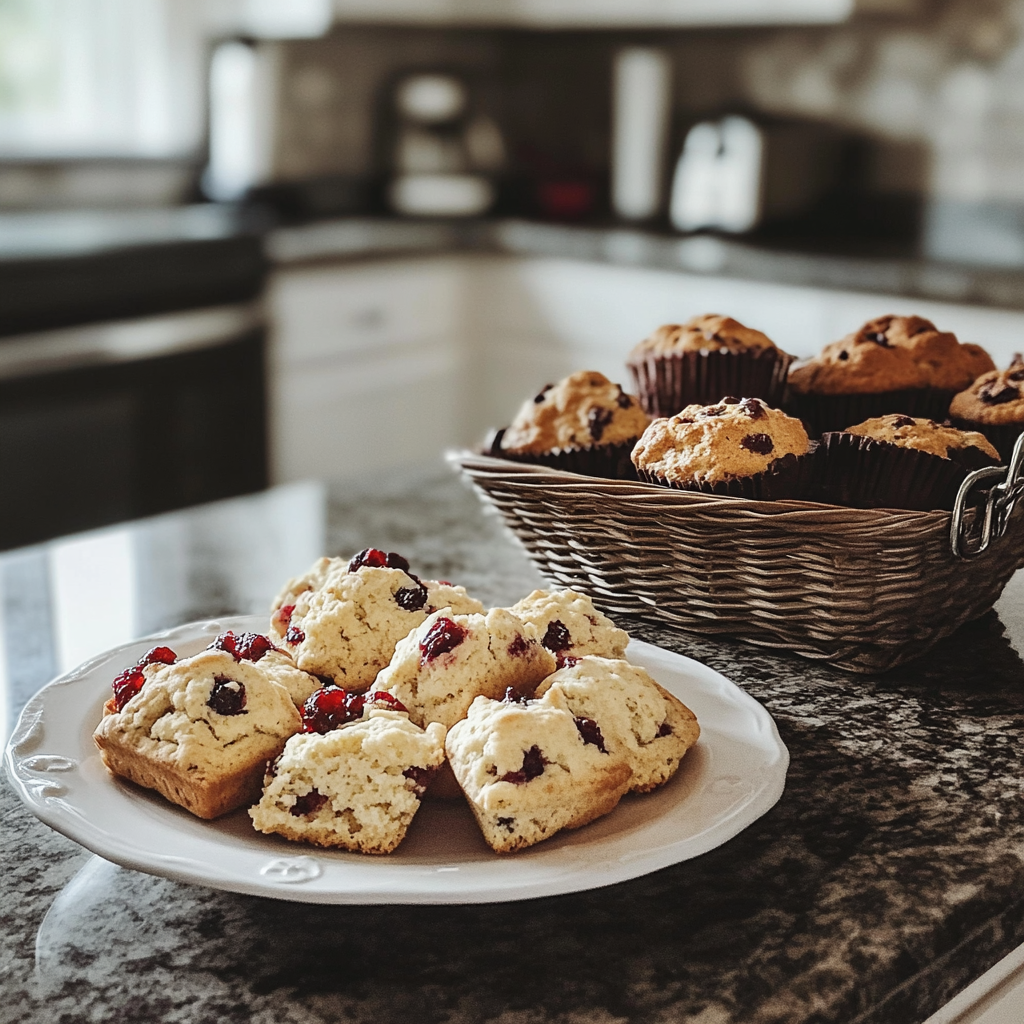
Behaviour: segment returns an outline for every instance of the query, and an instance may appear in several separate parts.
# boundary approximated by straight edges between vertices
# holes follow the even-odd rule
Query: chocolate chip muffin
[[[626,358],[643,406],[651,416],[670,417],[689,404],[711,404],[724,394],[741,394],[762,398],[774,406],[781,403],[791,356],[783,352],[762,332],[748,328],[732,318],[706,313],[683,324],[664,324],[634,347]]]
[[[682,489],[759,499],[797,497],[809,482],[811,444],[802,423],[756,398],[726,398],[714,406],[689,405],[676,416],[654,420],[634,448],[632,458],[641,480]]]
[[[953,426],[982,433],[998,450],[1003,460],[1009,463],[1016,440],[1024,431],[1024,358],[1018,352],[1007,369],[990,371],[981,375],[968,387],[953,398],[949,412]]]
[[[789,369],[789,396],[786,407],[817,432],[836,431],[853,422],[888,413],[944,418],[950,397],[986,367],[991,367],[991,357],[978,345],[959,343],[952,333],[939,331],[931,322],[920,317],[886,315],[867,322],[856,332],[825,347],[820,354]]]
[[[628,454],[650,420],[636,399],[597,371],[579,371],[553,385],[547,385],[535,396],[524,403],[510,426],[499,434],[491,448],[492,454],[518,461],[533,462],[587,475],[612,478],[633,476]]]
[[[997,450],[979,433],[960,430],[929,419],[892,414],[869,419],[840,432],[823,434],[818,464],[821,487],[827,501],[859,508],[894,508],[924,511],[951,509],[960,485],[968,473],[983,466],[996,465],[1000,460]]]

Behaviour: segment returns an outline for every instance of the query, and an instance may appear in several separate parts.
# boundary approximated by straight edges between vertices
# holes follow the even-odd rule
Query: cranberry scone
[[[409,563],[400,555],[366,548],[347,563],[340,559],[319,560],[305,576],[289,582],[275,603],[271,624],[271,635],[292,658],[298,668],[353,691],[366,691],[381,669],[389,663],[398,642],[438,608],[449,607],[459,613],[482,612],[484,607],[461,587],[438,581],[422,581],[409,571]]]
[[[282,751],[286,740],[301,728],[300,715],[288,692],[252,661],[237,657],[224,649],[209,649],[193,657],[165,665],[142,681],[136,693],[102,719],[93,736],[109,771],[156,792],[201,818],[212,819],[254,801],[260,794],[264,765]]]
[[[280,756],[267,766],[263,796],[249,812],[256,830],[281,835],[288,839],[369,854],[389,854],[401,843],[419,807],[428,779],[444,761],[445,728],[436,722],[422,729],[411,722],[399,703],[374,694],[364,698],[329,685],[311,697],[303,711],[304,731],[290,738]]]
[[[517,694],[531,696],[537,685],[557,668],[554,657],[529,635],[523,622],[506,609],[494,608],[484,614],[456,615],[449,608],[434,613],[398,644],[390,664],[380,672],[370,692],[388,692],[406,707],[413,722],[421,726],[438,721],[447,729],[466,716],[476,696],[501,699],[510,687]]]
[[[683,757],[699,738],[700,728],[692,711],[662,687],[642,668],[622,660],[588,656],[577,659],[570,658],[538,687],[537,696],[556,691],[560,692],[573,715],[592,724],[591,729],[596,742],[610,751],[624,755],[633,770],[630,792],[648,792],[667,782],[677,771]]]
[[[530,634],[557,657],[595,655],[612,658],[623,658],[629,639],[628,634],[595,608],[589,597],[569,589],[557,591],[536,590],[508,609],[526,624]]]
[[[446,750],[450,765],[470,805],[486,842],[498,853],[509,853],[535,844],[565,829],[576,829],[612,811],[631,784],[632,771],[625,757],[598,745],[586,721],[576,719],[562,693],[555,688],[537,700],[522,702],[511,700],[496,701],[482,696],[475,699],[466,718],[454,725],[447,735]]]

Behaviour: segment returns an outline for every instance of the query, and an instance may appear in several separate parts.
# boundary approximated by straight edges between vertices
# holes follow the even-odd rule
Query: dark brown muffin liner
[[[497,431],[487,447],[487,454],[516,462],[542,465],[547,467],[585,475],[610,479],[637,480],[636,471],[631,461],[630,456],[639,436],[618,444],[589,446],[577,448],[559,449],[539,454],[527,454],[511,452],[503,449],[501,443],[504,433],[503,429]]]
[[[779,500],[786,499],[817,500],[816,445],[804,456],[788,454],[772,462],[765,471],[749,476],[731,478],[715,482],[694,480],[687,482],[670,481],[649,471],[637,468],[637,478],[646,482],[680,490],[696,491],[701,493],[744,498],[755,500]]]
[[[1001,424],[987,424],[969,421],[954,417],[950,417],[950,423],[959,429],[979,432],[988,439],[999,452],[1004,463],[1009,463],[1017,439],[1024,431],[1024,422]]]
[[[749,352],[713,351],[648,356],[628,362],[642,407],[651,417],[666,417],[674,415],[689,404],[713,405],[726,396],[762,398],[772,407],[780,407],[784,396],[788,369],[795,358],[780,350],[769,349]]]
[[[893,508],[920,511],[951,510],[960,485],[970,471],[997,463],[979,449],[973,447],[953,452],[948,458],[874,439],[843,432],[827,432],[822,436],[816,469],[823,501],[858,508]]]
[[[929,388],[918,388],[873,393],[828,395],[811,393],[803,394],[790,391],[783,405],[784,411],[802,420],[810,436],[818,436],[827,432],[837,432],[859,424],[868,419],[894,413],[935,420],[940,423],[947,418],[949,405],[956,392]]]

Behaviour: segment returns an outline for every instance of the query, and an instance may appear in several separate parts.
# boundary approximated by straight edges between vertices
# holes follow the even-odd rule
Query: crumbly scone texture
[[[818,356],[795,365],[789,372],[789,384],[796,392],[824,394],[855,394],[919,388],[958,390],[982,373],[995,367],[990,356],[978,345],[960,343],[954,334],[938,330],[933,323],[921,317],[885,315],[869,321],[853,334],[826,346]]]
[[[434,613],[398,644],[390,664],[379,673],[371,690],[389,692],[407,708],[411,721],[421,726],[435,721],[447,729],[466,716],[476,696],[502,699],[510,686],[517,694],[532,695],[538,684],[556,668],[555,658],[532,637],[523,622],[507,610],[495,607],[484,614],[453,615],[447,608]],[[461,640],[450,649],[432,658],[422,645],[439,623],[445,620],[454,623],[462,633]]]
[[[663,688],[643,669],[624,660],[585,656],[551,674],[537,689],[538,698],[553,689],[559,689],[574,717],[589,719],[597,724],[605,746],[611,753],[624,753],[633,773],[630,786],[632,792],[648,792],[667,782],[677,771],[683,757],[699,738],[700,730],[695,716],[683,703]]]
[[[332,558],[324,556],[318,559],[306,573],[291,579],[286,583],[272,604],[272,612],[287,606],[294,606],[300,595],[320,588],[330,574],[347,572],[348,562],[340,558]],[[283,635],[285,629],[280,629],[278,634]]]
[[[249,812],[257,831],[280,834],[288,839],[372,854],[389,854],[401,843],[419,807],[427,776],[443,764],[445,729],[436,723],[420,730],[403,712],[369,709],[362,718],[325,734],[301,733],[290,738],[280,756],[268,767],[262,799]]]
[[[632,460],[635,466],[671,482],[713,482],[751,476],[763,472],[776,460],[788,454],[800,456],[809,452],[810,443],[805,429],[800,421],[754,398],[724,401],[714,406],[690,405],[673,417],[654,420],[633,449]]]
[[[954,427],[941,425],[930,419],[914,418],[897,413],[884,416],[872,418],[848,428],[844,432],[894,444],[900,447],[914,449],[948,459],[950,450],[962,450],[969,447],[977,448],[998,461],[1000,457],[993,445],[980,432],[960,430]]]
[[[1008,369],[991,371],[980,376],[965,390],[954,396],[950,408],[950,414],[960,419],[988,425],[1018,424],[1024,422],[1024,358],[1017,354]]]
[[[321,681],[315,676],[298,669],[292,658],[285,650],[269,650],[257,663],[260,669],[273,681],[284,687],[297,707],[301,706],[310,695],[321,686]]]
[[[330,679],[349,690],[366,690],[394,654],[396,644],[438,607],[450,607],[457,613],[482,612],[483,606],[458,586],[436,581],[419,581],[400,569],[362,567],[349,573],[346,562],[342,571],[329,571],[318,587],[298,594],[287,625],[277,618],[276,637],[301,671]]]
[[[202,818],[214,818],[258,797],[264,763],[281,751],[287,738],[300,730],[301,718],[288,692],[257,664],[236,661],[228,652],[210,650],[167,666],[153,675],[119,712],[104,716],[93,736],[108,769],[159,793]]]
[[[526,624],[529,635],[535,638],[556,655],[571,656],[596,655],[612,658],[623,658],[629,641],[629,635],[595,607],[589,597],[569,589],[556,591],[536,590],[508,609]]]
[[[449,761],[488,844],[498,853],[508,853],[536,844],[563,829],[577,828],[611,811],[629,787],[632,771],[624,755],[601,751],[595,744],[586,742],[563,695],[557,690],[524,704],[478,697],[470,707],[469,715],[450,729],[445,745]]]
[[[540,454],[561,450],[620,444],[638,438],[650,421],[636,397],[624,392],[621,385],[613,383],[597,371],[580,371],[546,388],[523,404],[502,438],[502,449],[519,454]]]
[[[747,327],[732,318],[715,314],[706,314],[695,317],[683,324],[667,324],[659,327],[631,350],[627,358],[627,362],[638,361],[653,356],[705,351],[758,352],[777,348],[774,342],[761,332]]]

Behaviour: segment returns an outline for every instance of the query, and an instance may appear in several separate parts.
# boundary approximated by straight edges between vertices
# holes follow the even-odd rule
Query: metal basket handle
[[[1024,432],[1017,439],[1007,468],[997,466],[980,468],[967,475],[960,487],[953,508],[950,529],[950,545],[953,556],[965,560],[973,559],[985,552],[992,542],[1004,534],[1017,503],[1024,495]],[[984,491],[984,504],[980,516],[968,523],[965,513],[967,499],[974,486],[984,480],[992,480],[997,477],[1003,478]],[[980,517],[980,530],[974,529]]]

